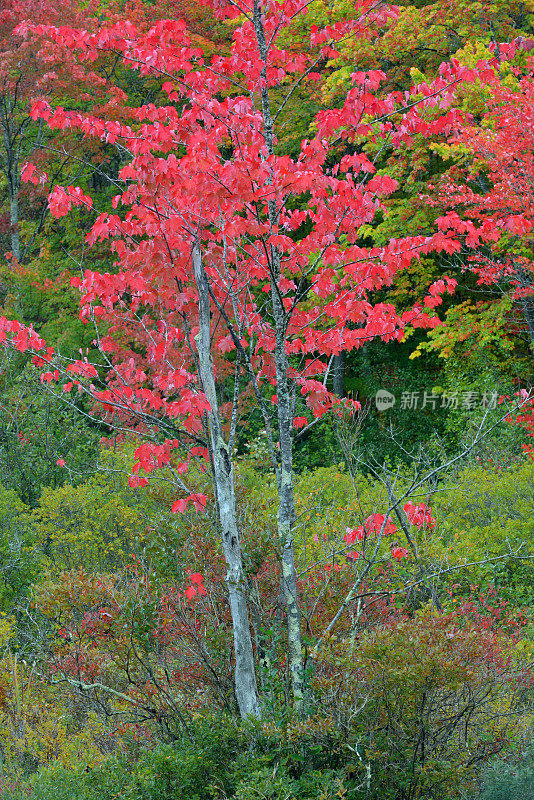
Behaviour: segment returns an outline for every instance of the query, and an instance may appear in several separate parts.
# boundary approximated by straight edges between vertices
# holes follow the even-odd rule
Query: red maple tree
[[[160,79],[169,101],[132,108],[125,104],[130,123],[51,106],[43,98],[33,105],[32,115],[56,129],[73,129],[118,147],[126,156],[112,213],[100,212],[79,187],[55,187],[49,199],[51,212],[60,217],[76,205],[98,212],[87,242],[109,240],[116,259],[114,272],[86,271],[79,279],[82,317],[95,323],[103,364],[63,361],[50,351],[40,352],[40,363],[50,362],[44,381],[68,377],[64,390],[88,391],[108,415],[147,436],[138,451],[132,484],[146,483],[148,475],[162,466],[171,471],[182,495],[174,510],[202,509],[208,498],[188,484],[187,473],[195,459],[211,473],[227,569],[227,584],[234,632],[236,697],[242,716],[260,714],[247,603],[247,589],[234,487],[233,462],[242,393],[252,396],[262,418],[278,490],[277,524],[287,625],[288,659],[296,708],[302,707],[305,692],[298,584],[293,551],[294,526],[293,455],[295,429],[333,409],[339,401],[328,388],[328,375],[333,356],[379,336],[385,341],[401,339],[408,327],[430,327],[438,323],[432,311],[454,284],[445,278],[430,287],[424,303],[399,314],[390,303],[372,303],[371,292],[391,284],[397,272],[424,253],[453,247],[453,236],[441,233],[390,241],[385,247],[363,248],[359,231],[383,208],[381,199],[397,189],[397,182],[380,173],[363,151],[360,142],[373,137],[392,149],[418,135],[446,133],[457,117],[456,111],[432,116],[434,106],[447,106],[459,81],[494,75],[487,63],[468,71],[455,62],[443,66],[434,84],[415,87],[413,95],[395,93],[379,99],[375,93],[385,75],[380,72],[353,73],[352,86],[340,108],[323,111],[316,117],[316,136],[303,142],[295,159],[277,151],[277,124],[282,108],[302,78],[314,78],[314,57],[280,46],[280,34],[307,5],[299,0],[286,0],[266,6],[258,0],[212,4],[220,18],[240,18],[230,54],[208,57],[191,43],[184,21],[162,20],[145,33],[126,20],[93,32],[39,25],[19,28],[24,35],[46,37],[59,52],[65,48],[89,64],[103,52],[119,53],[127,67]],[[311,34],[313,51],[318,58],[336,56],[335,42],[345,35],[365,36],[390,9],[362,0],[355,9],[355,18]],[[34,333],[15,323],[0,320],[0,332],[21,350],[46,348]],[[279,107],[272,106],[272,87],[285,89]],[[341,141],[347,150],[338,163],[332,158]],[[107,388],[97,385],[105,367]],[[297,410],[301,402],[307,406],[306,416]],[[388,511],[377,537],[383,537]]]

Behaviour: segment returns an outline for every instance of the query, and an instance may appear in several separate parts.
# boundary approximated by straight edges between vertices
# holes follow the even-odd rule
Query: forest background
[[[534,557],[533,373],[534,3],[455,0],[388,5],[380,2],[106,2],[5,0],[0,13],[0,509],[0,796],[10,800],[177,799],[391,798],[526,798],[534,791],[532,693]]]

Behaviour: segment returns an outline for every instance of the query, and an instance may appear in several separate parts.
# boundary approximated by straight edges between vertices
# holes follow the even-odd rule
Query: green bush
[[[364,800],[404,800],[408,798],[467,797],[474,781],[463,773],[460,750],[454,755],[454,742],[442,762],[416,765],[421,779],[414,781],[399,760],[400,751],[385,741],[365,742],[361,724],[367,724],[368,731],[379,723],[380,711],[374,706],[372,719],[360,719],[360,729],[350,753],[338,738],[329,745],[324,731],[316,729],[312,720],[296,722],[285,731],[258,725],[248,728],[236,725],[224,716],[196,721],[181,741],[149,748],[145,744],[131,747],[128,753],[111,755],[102,763],[92,768],[80,763],[67,767],[57,763],[39,771],[28,781],[0,780],[0,800],[159,800]],[[487,769],[483,777],[481,800],[534,800],[534,747],[519,761],[509,763],[500,759]],[[404,730],[399,729],[397,745],[402,747]],[[367,761],[371,762],[368,776],[362,769]]]
[[[26,787],[15,784],[6,784],[0,800],[21,800],[26,797],[32,800],[115,800],[118,796],[126,800],[210,800],[220,792],[219,796],[233,793],[239,780],[235,770],[235,766],[243,749],[243,735],[231,720],[217,719],[201,721],[195,726],[190,738],[186,737],[173,745],[160,745],[152,749],[141,747],[126,754],[112,756],[93,768],[80,764],[68,769],[56,763],[34,775]]]
[[[98,456],[99,440],[107,428],[95,425],[86,420],[83,397],[76,397],[71,405],[66,402],[62,392],[54,389],[44,390],[40,378],[40,369],[22,363],[18,356],[4,350],[0,355],[0,481],[6,489],[12,489],[25,504],[32,506],[37,502],[43,487],[56,488],[65,482],[78,483],[93,473]]]
[[[462,581],[468,589],[471,584],[492,584],[503,598],[514,604],[529,604],[534,596],[534,569],[531,561],[534,550],[534,462],[524,459],[507,469],[497,469],[492,465],[468,467],[454,478],[454,490],[438,493],[431,501],[438,523],[437,532],[451,565],[474,562],[481,563],[458,573],[455,582]],[[518,551],[523,558],[503,558],[509,551]]]
[[[0,483],[0,611],[11,613],[18,602],[27,594],[29,587],[39,574],[41,563],[41,556],[24,524],[24,515],[29,510],[19,498],[14,490],[6,488]]]
[[[202,779],[205,787],[210,775],[210,761],[201,767],[200,763],[192,764],[191,760],[183,759],[183,753],[168,746],[142,752],[134,765],[123,758],[111,757],[95,768],[81,767],[70,769],[56,765],[41,771],[31,780],[30,800],[113,800],[119,796],[125,800],[178,800],[187,797],[191,800],[197,800],[202,794],[197,793]],[[18,795],[13,795],[13,800],[18,800]]]
[[[483,776],[481,796],[482,800],[534,800],[534,745],[530,745],[519,758],[512,760],[505,760],[499,759],[493,762],[486,770]]]
[[[0,800],[147,800],[218,800],[225,798],[236,800],[340,800],[346,796],[355,800],[361,796],[352,790],[343,766],[346,761],[337,746],[322,735],[322,744],[306,724],[300,733],[257,724],[250,726],[237,725],[228,717],[220,715],[209,719],[201,719],[189,726],[189,732],[173,744],[157,745],[152,749],[132,743],[127,753],[110,755],[106,760],[92,768],[80,763],[67,767],[57,762],[37,772],[27,781],[13,780],[0,783]]]
[[[317,665],[316,696],[321,699],[323,720],[336,719],[336,728],[343,730],[351,751],[360,756],[353,758],[354,792],[350,797],[372,800],[434,800],[441,797],[468,798],[479,774],[479,768],[498,748],[516,746],[525,730],[524,690],[530,679],[526,663],[517,670],[509,663],[507,653],[513,642],[497,630],[490,630],[486,620],[462,611],[439,614],[426,607],[411,618],[395,619],[360,634],[354,647],[350,639],[332,639]],[[347,747],[344,768],[349,768]],[[366,767],[369,787],[365,789]]]

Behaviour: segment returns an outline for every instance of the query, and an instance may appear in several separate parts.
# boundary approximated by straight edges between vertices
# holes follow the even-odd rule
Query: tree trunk
[[[223,548],[227,569],[226,581],[228,589],[233,628],[235,659],[235,693],[241,717],[260,717],[260,704],[256,680],[253,650],[248,611],[245,579],[235,497],[233,469],[227,444],[224,440],[219,410],[211,351],[210,302],[208,279],[202,261],[200,247],[197,241],[193,249],[193,267],[199,298],[199,332],[195,338],[198,350],[199,368],[203,389],[210,405],[208,422],[213,462],[213,474]]]
[[[11,251],[15,260],[20,262],[19,204],[18,199],[21,183],[21,178],[19,169],[20,151],[20,137],[23,133],[25,127],[24,120],[20,126],[18,148],[16,144],[16,137],[13,133],[10,123],[14,112],[14,103],[8,104],[5,98],[2,98],[0,109],[0,121],[4,143],[3,169],[7,182],[10,210],[10,229]]]
[[[341,351],[338,355],[334,355],[333,360],[332,372],[333,380],[333,392],[340,399],[345,397],[345,379],[346,357],[346,351]]]
[[[297,712],[302,711],[304,698],[304,665],[301,626],[294,553],[293,528],[295,517],[293,471],[293,406],[288,375],[288,363],[285,349],[287,322],[278,283],[281,277],[280,251],[275,245],[270,247],[271,294],[275,331],[275,362],[280,459],[278,474],[278,503],[277,526],[281,552],[282,582],[287,618],[288,648],[294,705]],[[267,80],[268,49],[260,0],[254,0],[253,23],[260,56],[264,63],[261,74],[261,87],[260,92],[265,142],[268,155],[274,155],[274,127],[270,104]],[[279,209],[275,200],[268,200],[269,222],[272,230],[278,229]]]
[[[277,399],[280,447],[280,472],[278,488],[279,498],[277,520],[278,533],[281,550],[282,582],[287,618],[288,647],[290,662],[290,669],[294,702],[296,711],[302,710],[304,698],[304,671],[300,611],[298,600],[297,578],[295,564],[293,530],[295,519],[293,468],[292,458],[293,454],[293,421],[291,397],[287,377],[287,357],[285,351],[285,336],[278,335],[281,326],[279,312],[275,312],[277,335],[277,340],[275,358],[277,382]]]
[[[10,191],[10,227],[11,251],[15,260],[19,263],[21,254],[20,249],[19,218],[18,189],[17,189],[15,194]]]
[[[522,298],[521,305],[527,327],[527,331],[529,339],[530,349],[534,351],[534,305],[532,297]]]

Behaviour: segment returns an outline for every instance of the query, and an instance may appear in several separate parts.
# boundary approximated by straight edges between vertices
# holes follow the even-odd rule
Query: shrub
[[[488,582],[496,588],[500,595],[514,603],[528,604],[534,595],[534,570],[531,559],[534,548],[534,462],[524,461],[508,469],[495,469],[493,465],[469,467],[456,477],[454,491],[438,493],[433,503],[439,520],[438,531],[449,562],[457,565],[501,557],[499,561],[487,561],[457,573],[468,593],[470,584],[483,584]],[[521,554],[525,559],[501,558],[511,551],[518,549],[522,544]]]
[[[493,762],[485,771],[483,775],[481,796],[482,800],[533,800],[534,796],[534,745],[530,745],[519,758],[506,760],[500,759]]]
[[[487,621],[458,611],[440,615],[426,609],[412,619],[394,620],[363,633],[354,642],[343,640],[330,642],[330,655],[318,665],[317,692],[321,695],[322,713],[330,715],[357,756],[354,769],[362,780],[366,769],[370,771],[369,793],[361,795],[376,800],[411,800],[416,797],[435,798],[443,796],[462,797],[471,790],[480,768],[492,755],[505,747],[517,728],[524,724],[522,690],[530,681],[526,668],[522,677],[514,656],[513,640],[487,627]]]
[[[58,762],[37,773],[26,786],[15,786],[0,796],[0,800],[20,800],[27,796],[33,800],[114,800],[118,797],[128,800],[212,800],[214,795],[224,796],[233,793],[238,782],[235,772],[235,765],[243,748],[244,735],[228,718],[218,717],[200,721],[190,729],[190,738],[185,733],[182,739],[172,745],[160,745],[150,750],[140,745],[124,753],[111,756],[101,763],[91,767],[79,761],[68,768]],[[258,764],[248,757],[249,766],[258,768]]]

